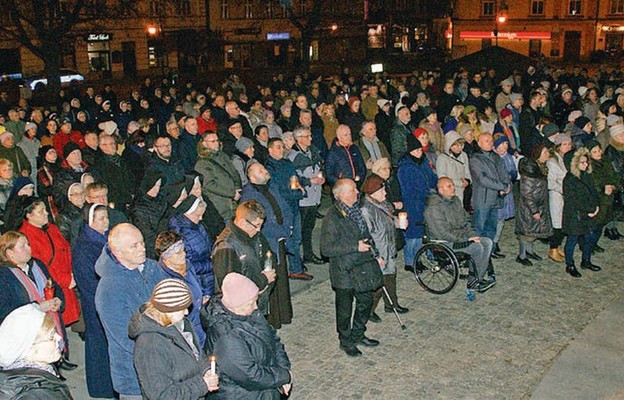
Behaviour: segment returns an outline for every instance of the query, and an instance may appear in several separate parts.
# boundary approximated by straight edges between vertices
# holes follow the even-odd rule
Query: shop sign
[[[86,38],[87,43],[88,42],[96,42],[107,41],[112,40],[112,34],[106,33],[90,33]]]
[[[290,38],[290,33],[288,32],[274,32],[272,33],[267,33],[267,40],[274,41],[285,40],[289,40]]]
[[[530,39],[537,40],[551,40],[551,32],[527,32],[523,31],[519,32],[508,31],[498,32],[498,39],[507,40],[520,40],[524,39],[526,40]],[[459,35],[460,39],[496,39],[496,34],[492,31],[460,31]]]

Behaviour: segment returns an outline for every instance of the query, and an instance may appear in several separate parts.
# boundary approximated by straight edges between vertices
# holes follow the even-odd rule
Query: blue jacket
[[[405,233],[406,239],[422,238],[425,234],[424,217],[425,202],[427,197],[437,186],[437,176],[431,169],[428,161],[425,155],[422,163],[418,164],[408,152],[400,158],[398,165],[398,177],[403,197],[404,208],[408,215],[409,226]]]
[[[203,347],[206,338],[206,334],[202,327],[200,319],[200,310],[203,304],[203,298],[201,285],[196,275],[192,269],[187,269],[185,277],[176,272],[168,268],[161,262],[158,262],[167,278],[172,278],[181,280],[186,282],[190,289],[193,299],[193,303],[189,310],[188,319],[193,325],[194,330],[198,337],[201,347]]]
[[[211,297],[214,293],[214,287],[215,283],[214,278],[213,268],[211,260],[212,243],[205,227],[202,223],[196,224],[191,221],[183,214],[175,214],[169,221],[169,228],[179,234],[182,238],[184,243],[186,254],[187,269],[193,271],[196,275],[201,285],[203,295]]]
[[[279,160],[277,160],[269,156],[265,165],[271,176],[271,179],[269,185],[275,188],[291,207],[292,210],[298,212],[299,206],[299,200],[303,198],[303,193],[300,189],[292,190],[290,187],[290,180],[292,176],[298,176],[292,161],[286,158]]]
[[[332,187],[340,178],[347,178],[355,180],[357,175],[359,179],[356,186],[360,187],[366,176],[366,165],[359,148],[354,144],[347,148],[340,146],[336,139],[327,154],[326,167],[327,182]]]
[[[148,259],[144,264],[142,273],[139,269],[130,270],[123,266],[115,257],[107,244],[103,249],[95,265],[95,271],[100,277],[95,297],[96,308],[106,333],[113,385],[116,392],[126,395],[140,395],[141,392],[133,362],[134,342],[128,337],[128,325],[134,312],[151,297],[154,286],[166,276],[154,260]]]
[[[291,235],[292,228],[294,225],[294,215],[284,199],[274,187],[269,186],[269,191],[273,196],[277,202],[282,214],[282,224],[278,224],[276,216],[267,198],[252,184],[246,184],[242,189],[240,202],[251,200],[255,200],[262,204],[265,208],[266,218],[262,226],[262,232],[268,241],[272,252],[277,255],[279,254],[278,238],[284,238],[288,239]]]
[[[95,265],[107,241],[107,235],[103,235],[86,225],[82,229],[72,248],[72,267],[76,283],[81,296],[81,307],[84,319],[87,339],[85,343],[85,351],[89,356],[85,358],[86,376],[88,390],[90,397],[105,398],[115,397],[111,380],[110,365],[107,342],[104,329],[97,314],[95,302],[96,290],[100,279],[95,270]]]

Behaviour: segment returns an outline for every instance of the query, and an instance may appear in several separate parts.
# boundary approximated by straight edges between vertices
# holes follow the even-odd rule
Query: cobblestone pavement
[[[445,295],[432,295],[421,289],[411,274],[400,269],[398,281],[399,301],[411,311],[403,316],[408,329],[402,332],[393,314],[384,313],[382,304],[378,310],[383,321],[379,324],[368,323],[367,336],[380,340],[382,345],[372,349],[361,347],[364,355],[354,360],[339,350],[334,317],[334,296],[328,280],[327,266],[309,266],[316,279],[310,283],[293,282],[295,321],[279,331],[292,362],[295,379],[292,399],[528,399],[553,361],[593,318],[621,295],[624,267],[621,257],[624,241],[614,242],[603,238],[600,243],[607,251],[594,257],[593,262],[604,267],[600,273],[582,270],[583,278],[575,279],[564,273],[564,266],[550,261],[538,262],[532,267],[524,267],[514,261],[517,250],[512,221],[505,229],[501,246],[507,258],[495,261],[498,285],[472,302],[466,301],[464,281],[459,281],[454,290]],[[77,349],[73,359],[81,364],[81,369],[67,374],[75,399],[86,399],[81,349]],[[546,244],[535,243],[536,252],[545,257],[549,248]],[[74,340],[75,348],[83,345]]]

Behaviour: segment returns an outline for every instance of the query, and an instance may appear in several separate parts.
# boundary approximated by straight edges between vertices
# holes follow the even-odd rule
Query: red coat
[[[207,131],[217,132],[217,126],[216,121],[212,117],[207,121],[203,118],[200,115],[197,119],[198,129],[198,134],[202,134]]]
[[[84,136],[78,131],[71,130],[70,134],[65,134],[63,131],[59,130],[52,140],[53,142],[53,146],[57,152],[59,158],[64,160],[63,150],[64,146],[71,141],[75,142],[82,150],[85,146]]]
[[[51,276],[58,284],[62,288],[65,299],[65,310],[63,313],[63,319],[66,325],[76,322],[80,314],[80,307],[74,290],[69,288],[72,278],[72,262],[70,245],[61,233],[57,226],[51,223],[47,227],[47,232],[24,221],[19,231],[25,234],[29,240],[32,251],[32,257],[39,259],[45,264]]]

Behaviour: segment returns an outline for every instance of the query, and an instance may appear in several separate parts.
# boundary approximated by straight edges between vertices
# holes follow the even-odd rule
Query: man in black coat
[[[365,337],[366,324],[371,314],[373,302],[373,294],[381,285],[382,278],[378,262],[384,262],[380,259],[375,260],[378,254],[372,245],[372,239],[358,204],[358,192],[355,182],[350,179],[339,179],[331,190],[336,200],[334,205],[324,218],[321,237],[321,250],[324,255],[330,258],[330,280],[336,296],[336,323],[341,348],[348,356],[358,356],[362,354],[356,344],[372,347],[379,345],[379,341]],[[379,284],[374,288],[364,288],[362,272],[371,266],[373,262],[375,267],[371,271],[379,271]],[[356,302],[353,323],[351,319],[354,297]]]
[[[134,178],[125,159],[120,156],[117,152],[117,143],[113,136],[102,134],[99,139],[99,146],[100,154],[95,161],[95,168],[100,177],[100,182],[105,183],[109,189],[109,200],[115,204],[118,209],[125,213],[127,212],[128,206],[131,203],[136,190]]]

